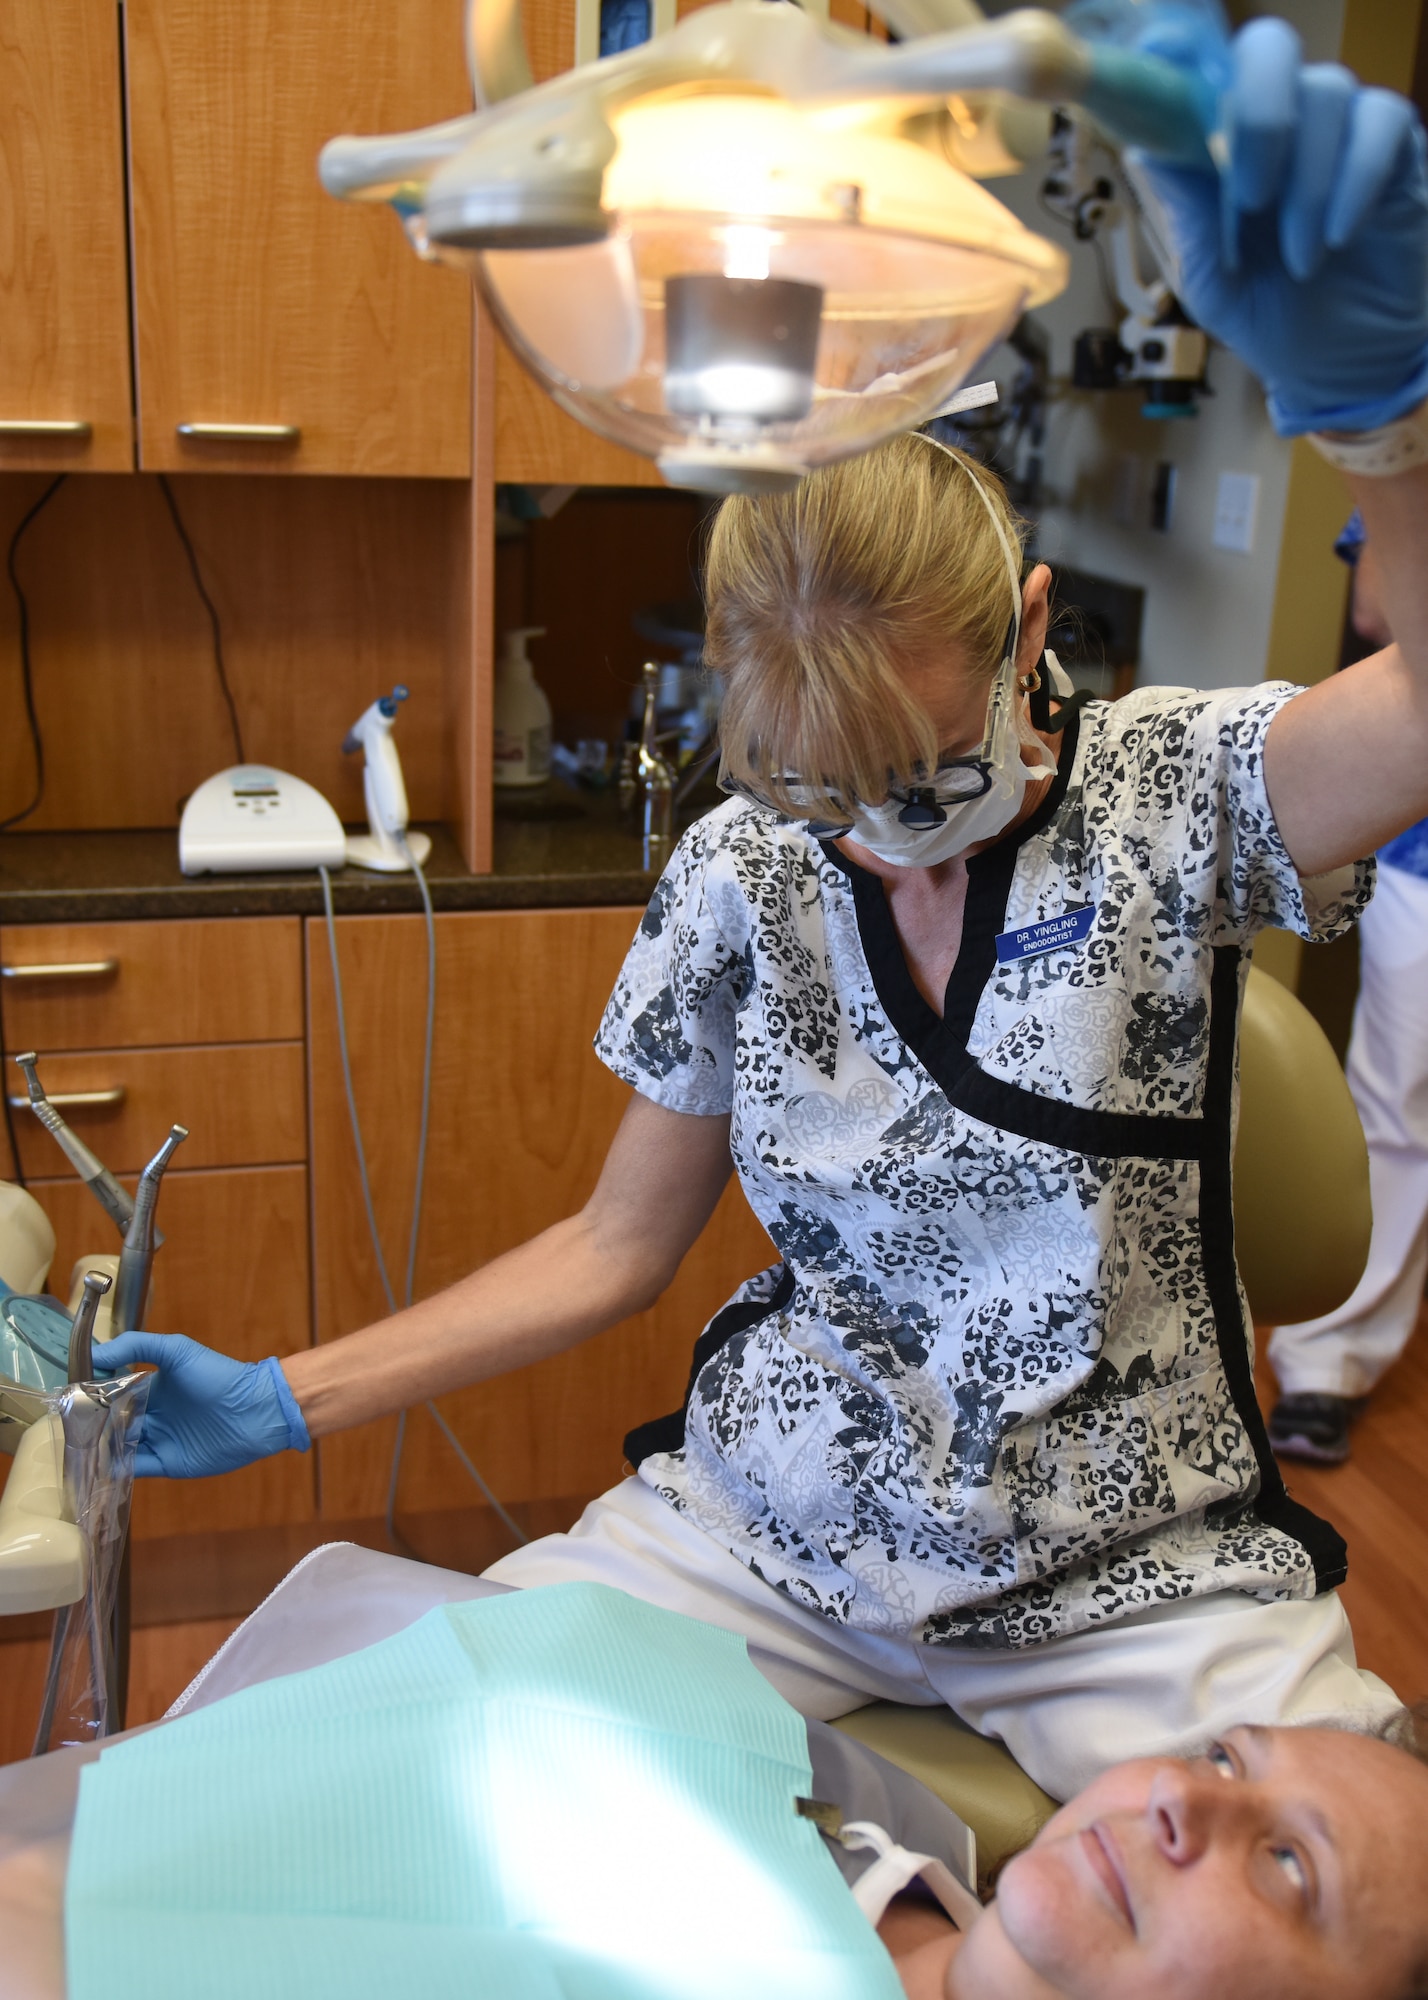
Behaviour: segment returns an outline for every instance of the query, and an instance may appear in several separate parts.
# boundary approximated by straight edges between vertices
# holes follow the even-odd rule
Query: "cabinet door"
[[[0,425],[0,470],[121,470],[133,464],[119,33],[114,0],[6,0],[0,11]],[[34,426],[88,424],[88,434],[46,434]]]
[[[283,1354],[308,1344],[310,1320],[307,1179],[305,1167],[291,1165],[209,1172],[172,1172],[165,1177],[158,1213],[165,1240],[156,1257],[146,1324],[157,1331],[183,1333],[244,1361]],[[311,1455],[284,1453],[220,1478],[189,1481],[145,1480],[136,1484],[133,1520],[137,1537],[164,1536],[310,1520],[314,1517],[314,1465]],[[76,1256],[116,1247],[115,1231],[86,1189],[74,1178],[30,1183],[55,1228],[58,1243],[50,1289],[64,1297]]]
[[[470,285],[462,274],[418,262],[389,208],[338,203],[317,182],[317,153],[330,136],[406,129],[458,115],[470,108],[459,7],[450,0],[360,0],[336,9],[325,0],[126,0],[141,464],[156,469],[287,471],[467,477],[470,469]],[[181,437],[186,425],[287,425],[299,434],[286,444]]]
[[[438,917],[438,1005],[432,1119],[415,1294],[424,1297],[579,1208],[592,1187],[630,1093],[597,1060],[589,1044],[641,913],[624,909],[451,913]],[[694,1338],[739,1280],[772,1261],[774,1252],[734,1185],[658,1305],[571,1352],[443,1399],[443,1413],[500,1498],[518,1500],[591,1495],[619,1479],[626,1430],[681,1403]],[[416,1145],[425,983],[424,935],[419,917],[359,918],[338,920],[350,1047],[378,1218],[395,1284],[405,1270]],[[340,1073],[324,927],[308,922],[315,1287],[318,1338],[329,1339],[382,1317],[385,1309],[368,1241]],[[394,1423],[388,1420],[321,1441],[322,1514],[333,1519],[377,1514],[385,1505]],[[403,1512],[467,1506],[477,1497],[446,1443],[425,1417],[413,1425],[401,1487]]]

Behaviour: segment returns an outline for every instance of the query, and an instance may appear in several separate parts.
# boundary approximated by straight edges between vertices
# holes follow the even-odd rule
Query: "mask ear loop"
[[[923,431],[913,431],[910,435],[921,439],[954,460],[967,475],[986,510],[1005,557],[1011,584],[1014,609],[1000,672],[1013,670],[1019,646],[1023,610],[1020,567],[1015,558],[1009,536],[983,483],[967,461],[938,439]],[[1028,708],[1033,727],[1042,734],[1058,734],[1093,697],[1089,690],[1077,690],[1063,702],[1055,716],[1051,714],[1051,678],[1044,651],[1036,669],[1038,685],[1029,692]]]
[[[1012,599],[1012,620],[1000,672],[1014,666],[1019,646],[1023,610],[1020,565],[1013,551],[1011,540],[983,483],[967,461],[940,440],[921,430],[909,433],[947,456],[965,472],[986,511],[1003,553],[1008,574]]]

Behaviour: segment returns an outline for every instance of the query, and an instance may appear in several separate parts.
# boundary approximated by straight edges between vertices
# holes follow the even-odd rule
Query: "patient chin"
[[[947,1968],[960,1940],[959,1932],[940,1909],[915,1893],[895,1896],[877,1925],[878,1933],[893,1960],[907,2000],[945,2000]]]

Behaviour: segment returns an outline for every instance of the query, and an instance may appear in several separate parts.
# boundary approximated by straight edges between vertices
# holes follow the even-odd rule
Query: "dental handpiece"
[[[90,1272],[84,1278],[83,1293],[72,1323],[68,1353],[68,1382],[72,1384],[89,1382],[93,1377],[93,1331],[101,1299],[110,1290],[111,1280],[104,1273]]]
[[[114,1222],[122,1235],[128,1230],[134,1211],[134,1200],[123,1186],[73,1131],[50,1102],[38,1077],[36,1052],[27,1052],[13,1057],[24,1073],[31,1108],[41,1123],[56,1141],[79,1175]]]
[[[157,1237],[153,1226],[161,1178],[175,1150],[188,1137],[188,1128],[176,1123],[152,1160],[146,1166],[140,1178],[132,1216],[121,1253],[113,1307],[113,1324],[116,1335],[142,1328]]]

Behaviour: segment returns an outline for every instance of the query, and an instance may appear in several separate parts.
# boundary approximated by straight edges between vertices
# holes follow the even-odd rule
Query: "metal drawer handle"
[[[0,419],[0,438],[62,438],[85,439],[93,435],[91,422],[81,420]]]
[[[189,440],[239,443],[296,444],[301,438],[300,426],[286,424],[235,424],[190,422],[177,424],[176,428],[178,436]]]
[[[103,1089],[68,1092],[52,1092],[47,1094],[47,1102],[55,1108],[76,1109],[116,1107],[126,1100],[126,1087],[121,1085]],[[12,1095],[8,1100],[13,1109],[25,1109],[30,1107],[30,1100],[27,1095]]]
[[[56,963],[8,964],[0,966],[0,976],[7,980],[20,980],[95,979],[104,977],[116,971],[119,963],[116,957],[97,960]]]

